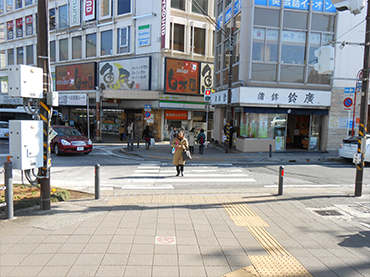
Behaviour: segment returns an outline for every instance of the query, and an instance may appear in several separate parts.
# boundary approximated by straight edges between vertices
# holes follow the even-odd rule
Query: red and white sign
[[[345,98],[343,102],[344,108],[344,110],[351,110],[351,106],[353,105],[353,101],[352,98],[348,97],[346,98]]]
[[[161,49],[167,48],[166,47],[166,41],[167,23],[167,0],[162,0],[161,3]]]
[[[176,242],[175,237],[167,236],[156,236],[156,240],[155,243],[158,244],[167,244],[165,245],[175,244]]]
[[[185,110],[166,110],[165,113],[165,118],[171,120],[187,120],[188,118],[188,112]]]
[[[16,27],[22,27],[23,21],[23,19],[21,18],[17,19],[16,20]]]
[[[95,10],[96,0],[84,0],[83,3],[83,21],[86,21],[95,19]]]
[[[12,21],[8,21],[7,24],[7,28],[8,30],[13,29],[14,25],[14,22]]]

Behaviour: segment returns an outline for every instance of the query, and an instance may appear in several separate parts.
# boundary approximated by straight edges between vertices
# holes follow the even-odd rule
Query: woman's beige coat
[[[189,145],[187,139],[184,137],[180,142],[177,138],[172,142],[171,147],[177,147],[173,157],[173,165],[177,166],[178,165],[185,165],[185,159],[184,161],[182,152],[187,149],[188,149]]]

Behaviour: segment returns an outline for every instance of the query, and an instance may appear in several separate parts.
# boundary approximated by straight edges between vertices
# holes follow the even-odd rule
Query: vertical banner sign
[[[71,4],[69,5],[70,11],[69,10],[70,18],[70,26],[76,26],[80,25],[81,21],[80,18],[81,13],[80,0],[71,0]]]
[[[14,26],[14,22],[12,21],[8,21],[7,24],[7,39],[10,40],[14,38],[14,29],[13,31]]]
[[[199,94],[199,62],[166,58],[166,66],[165,87],[165,91],[168,92],[184,93]]]
[[[111,18],[111,0],[100,0],[99,7],[99,19],[102,19]]]
[[[200,94],[204,94],[204,91],[207,89],[211,90],[213,87],[213,77],[214,67],[213,63],[201,63],[200,80]]]
[[[22,18],[18,18],[17,20],[16,18],[16,37],[19,38],[23,37],[23,20]]]
[[[84,0],[83,3],[83,21],[95,20],[95,1],[97,0]]]
[[[30,15],[25,17],[26,27],[26,35],[28,36],[33,34],[33,15]]]
[[[167,47],[168,45],[165,41],[170,38],[167,38],[166,39],[167,25],[170,23],[167,23],[167,12],[168,14],[167,7],[167,0],[162,0],[161,3],[161,49],[169,48]]]

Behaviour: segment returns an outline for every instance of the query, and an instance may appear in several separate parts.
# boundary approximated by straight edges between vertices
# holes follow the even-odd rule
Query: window
[[[191,30],[191,45],[193,48],[193,52],[199,54],[204,55],[205,53],[205,38],[206,30],[204,29],[194,27],[193,29],[192,27]],[[192,41],[193,39],[193,35],[194,37],[194,42]],[[194,29],[194,36],[193,34],[193,30]]]
[[[184,49],[184,42],[185,44],[184,35],[185,27],[184,25],[176,24],[171,24],[171,30],[170,45],[171,45],[173,50],[182,51],[183,53]],[[172,40],[173,37],[173,42]]]
[[[24,52],[23,47],[19,47],[16,49],[17,53],[17,65],[24,64]]]
[[[26,24],[26,36],[32,35],[33,33],[33,17],[31,14],[30,16],[26,16],[25,18]]]
[[[86,35],[86,57],[95,57],[96,55],[96,33],[92,33],[94,34],[90,34]]]
[[[68,59],[68,38],[64,39],[59,40],[59,61],[69,60]]]
[[[55,30],[55,8],[53,8],[49,10],[49,29],[51,30]]]
[[[113,31],[111,30],[107,30],[109,31],[105,31],[101,32],[101,54],[102,56],[107,55],[112,55],[113,53]]]
[[[253,43],[252,56],[252,60],[258,61],[277,62],[278,58],[278,46],[279,30],[275,29],[254,28],[253,33]]]
[[[282,45],[281,62],[284,63],[300,64],[304,64],[305,60],[306,40],[306,32],[287,31],[283,30],[282,33]]]
[[[275,27],[279,27],[279,14],[280,14],[279,10],[266,9],[260,8],[255,8],[254,15],[254,25],[258,25]]]
[[[58,10],[59,15],[58,28],[59,29],[63,29],[68,27],[68,12],[67,5],[62,5],[64,6],[60,6]]]
[[[56,54],[55,41],[50,41],[50,62],[55,62],[56,60]]]
[[[0,15],[4,14],[5,13],[4,0],[0,0]]]
[[[131,0],[118,0],[118,15],[126,14],[131,12]]]
[[[185,0],[171,0],[171,8],[174,8],[179,9],[185,11]]]
[[[9,12],[13,11],[13,0],[6,0],[6,11]]]
[[[0,43],[5,41],[5,23],[0,23]]]
[[[307,29],[307,13],[290,11],[284,11],[284,18],[283,27],[286,28],[303,29]]]
[[[14,39],[14,22],[12,21],[8,21],[7,24],[7,39],[9,40]]]
[[[16,9],[18,9],[22,8],[22,0],[15,0]]]
[[[334,16],[330,15],[320,14],[312,14],[312,27],[311,25],[312,30],[323,31],[334,32]]]
[[[34,64],[34,60],[33,45],[30,45],[26,46],[26,63],[27,65],[31,65]]]
[[[192,1],[192,12],[194,13],[198,13],[202,14],[204,13],[208,14],[208,0],[195,0],[197,1]]]
[[[262,81],[267,81],[276,82],[277,66],[272,64],[261,64],[253,63],[252,66],[252,75],[251,79],[253,80]]]
[[[25,0],[25,6],[27,6],[32,5],[32,2],[34,1],[30,0]]]
[[[5,50],[0,50],[0,68],[2,69],[6,68],[6,61]]]
[[[81,36],[77,36],[72,38],[72,59],[81,59],[82,57],[82,38]]]
[[[118,42],[117,48],[117,52],[120,54],[125,53],[129,53],[130,49],[130,27],[124,27],[126,28],[122,28],[118,29],[118,35],[117,44]]]
[[[16,18],[16,37],[19,38],[23,37],[23,20],[22,18],[18,18],[17,20]]]
[[[9,49],[7,50],[8,60],[8,65],[14,65],[14,49]]]

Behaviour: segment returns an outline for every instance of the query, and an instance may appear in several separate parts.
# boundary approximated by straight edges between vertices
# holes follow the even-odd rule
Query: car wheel
[[[54,153],[58,156],[60,156],[61,155],[59,145],[56,143],[55,142],[54,149]]]

